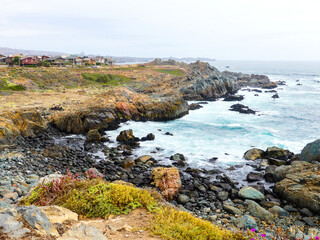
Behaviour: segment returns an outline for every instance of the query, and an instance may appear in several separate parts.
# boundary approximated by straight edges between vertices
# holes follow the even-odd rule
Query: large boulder
[[[57,238],[57,240],[74,240],[78,239],[85,240],[108,240],[106,236],[104,236],[102,232],[100,230],[93,226],[88,225],[81,223],[79,223],[71,228],[71,229],[65,232],[61,237]]]
[[[39,207],[40,210],[47,216],[49,220],[52,224],[59,223],[59,224],[62,223],[67,220],[72,221],[78,221],[78,214],[71,211],[71,210],[58,206],[53,205],[51,206],[47,206]]]
[[[246,152],[245,151],[244,158],[248,160],[252,160],[261,159],[263,157],[264,151],[260,149],[256,148],[253,148],[251,149]]]
[[[61,114],[53,116],[53,123],[60,131],[68,133],[73,133],[77,134],[84,133],[84,128],[83,123],[80,117],[75,113],[70,112],[70,113],[65,114]]]
[[[259,191],[255,189],[252,187],[246,186],[239,190],[238,194],[241,198],[255,200],[262,200],[264,199],[264,195]]]
[[[256,222],[254,218],[248,215],[245,215],[241,217],[237,219],[236,219],[235,223],[238,228],[246,230],[247,229],[257,229],[258,227]]]
[[[172,200],[174,197],[179,191],[182,185],[179,172],[177,168],[173,167],[171,168],[167,168],[159,167],[152,170],[152,177],[153,183],[151,183],[160,189],[163,196],[168,200]]]
[[[274,146],[272,147],[268,147],[266,151],[266,155],[270,158],[281,159],[287,159],[291,157],[292,155],[293,157],[293,153],[287,150]]]
[[[300,160],[303,161],[311,162],[316,161],[320,162],[320,139],[317,140],[306,145],[303,149],[300,156]]]
[[[128,145],[134,146],[138,145],[137,141],[139,140],[133,135],[133,133],[132,129],[128,129],[130,130],[126,130],[119,132],[121,133],[117,136],[116,140],[121,143]]]
[[[296,205],[301,208],[307,208],[313,212],[320,213],[320,177],[319,164],[312,164],[307,162],[301,161],[294,161],[291,166],[283,171],[281,177],[283,179],[275,184],[274,191],[277,194],[282,198]],[[286,167],[282,166],[278,168]]]
[[[263,208],[257,203],[251,200],[246,200],[247,204],[248,204],[247,209],[248,212],[254,217],[258,218],[263,221],[270,221],[274,219],[273,215],[268,211]]]
[[[87,134],[86,139],[87,142],[101,142],[101,136],[98,130],[96,129],[92,129],[94,130],[90,130]]]

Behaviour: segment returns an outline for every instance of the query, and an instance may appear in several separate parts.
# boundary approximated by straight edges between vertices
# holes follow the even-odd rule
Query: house
[[[96,63],[94,59],[92,58],[87,57],[83,57],[82,59],[82,63],[85,65],[96,65]]]
[[[5,56],[6,58],[6,55],[0,54],[0,59],[4,58]]]
[[[38,57],[34,56],[28,56],[30,57],[25,57],[20,59],[20,64],[24,66],[25,65],[36,65],[40,63],[40,59]]]
[[[63,65],[67,62],[66,61],[64,58],[60,57],[51,57],[45,60],[50,63],[52,65]]]
[[[93,60],[97,63],[95,64],[101,65],[105,64],[105,58],[100,56],[96,56],[98,57],[94,57]]]
[[[115,60],[112,59],[112,57],[107,57],[109,58],[105,58],[105,63],[103,64],[108,65],[112,66],[115,61]]]
[[[43,61],[44,61],[50,58],[49,56],[44,55],[40,57],[42,62]]]

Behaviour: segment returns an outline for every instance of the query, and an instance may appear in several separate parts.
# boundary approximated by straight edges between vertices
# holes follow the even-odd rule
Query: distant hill
[[[29,55],[44,55],[53,56],[62,55],[66,55],[66,53],[58,52],[49,51],[33,50],[14,49],[12,48],[0,47],[0,54],[7,55],[14,55],[18,54]]]
[[[31,50],[16,49],[4,47],[0,47],[0,54],[7,55],[23,54],[24,55],[36,55],[40,56],[43,55],[52,56],[65,55],[69,55],[68,53],[57,52],[51,51]],[[113,56],[109,56],[107,57],[112,57],[116,62],[116,63],[137,62],[150,62],[154,60],[155,58],[146,57],[148,58],[139,57],[123,57]],[[215,61],[215,59],[207,58],[181,58],[169,57],[167,58],[161,58],[164,60],[172,59],[173,60],[184,62],[194,62],[198,60],[205,61]],[[71,55],[84,56],[88,56],[93,57],[98,55],[93,55],[91,54],[87,55],[83,53],[79,53],[81,54],[71,54]]]

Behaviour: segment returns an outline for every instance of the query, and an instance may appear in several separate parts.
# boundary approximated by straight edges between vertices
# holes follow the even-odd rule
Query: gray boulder
[[[242,211],[239,209],[235,207],[231,206],[227,204],[223,204],[223,209],[230,214],[237,215],[242,215]]]
[[[247,187],[243,187],[238,193],[238,194],[241,198],[255,200],[263,200],[265,198],[263,194],[259,191],[251,187],[245,186]]]
[[[303,149],[300,156],[300,160],[303,161],[311,162],[316,161],[320,162],[320,139],[317,140],[306,145]]]
[[[235,223],[238,228],[243,229],[251,229],[253,228],[257,230],[258,228],[257,224],[254,218],[248,215],[245,215],[241,217],[237,219],[236,219]]]
[[[278,206],[274,206],[268,210],[273,214],[281,217],[285,217],[290,215],[288,211]]]
[[[33,228],[39,231],[40,234],[45,235],[50,235],[50,231],[51,225],[49,218],[37,207],[33,206],[34,207],[29,208],[23,212],[23,219]]]
[[[64,233],[62,236],[57,239],[58,240],[74,240],[78,239],[85,240],[108,240],[107,237],[105,237],[101,231],[96,228],[92,226],[86,225],[82,223],[80,223]]]
[[[246,200],[246,201],[248,204],[247,211],[254,217],[258,218],[263,221],[270,221],[274,219],[273,215],[268,211],[261,207],[260,205],[255,202],[251,200]]]

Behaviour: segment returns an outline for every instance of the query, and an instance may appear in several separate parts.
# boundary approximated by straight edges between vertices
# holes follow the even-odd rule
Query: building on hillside
[[[45,61],[51,57],[44,55],[40,57],[41,59],[41,61]]]
[[[82,60],[83,65],[96,65],[96,63],[94,59],[92,58],[87,57],[83,57]]]
[[[38,65],[40,62],[40,58],[39,58],[36,56],[28,56],[30,57],[25,57],[20,59],[20,65],[24,66],[27,65]]]
[[[96,62],[97,65],[101,65],[105,64],[105,58],[100,56],[96,56],[98,57],[91,58]]]
[[[116,61],[111,58],[113,57],[109,57],[104,59],[104,63],[105,65],[109,65],[112,66],[115,62]]]
[[[66,59],[65,59],[61,57],[51,57],[45,60],[51,64],[51,65],[55,65],[60,66],[65,64],[66,63]]]
[[[4,58],[5,56],[6,58],[6,55],[0,54],[0,59]]]

